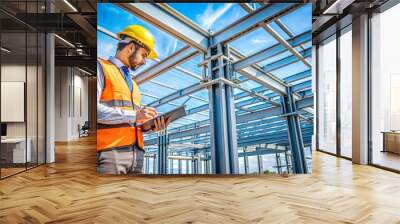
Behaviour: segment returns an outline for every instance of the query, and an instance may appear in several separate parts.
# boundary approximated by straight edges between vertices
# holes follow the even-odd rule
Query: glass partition
[[[36,13],[42,10],[43,1],[28,2],[24,1],[1,1],[0,7],[6,6],[10,10],[16,12],[16,17],[11,13],[0,12],[0,18],[9,22],[1,22],[0,33],[0,42],[1,52],[0,63],[1,99],[0,97],[1,125],[0,164],[0,178],[4,178],[37,166],[37,165],[45,163],[45,67],[45,35],[34,28],[18,19],[23,17],[29,13]]]

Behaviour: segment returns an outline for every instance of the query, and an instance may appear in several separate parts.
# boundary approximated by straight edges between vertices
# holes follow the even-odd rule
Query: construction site
[[[145,154],[144,173],[151,174],[234,174],[265,173],[311,173],[311,148],[313,132],[313,107],[314,103],[311,76],[311,4],[293,3],[272,4],[252,3],[233,3],[207,26],[197,21],[188,9],[193,4],[187,3],[166,4],[126,3],[98,3],[97,17],[98,56],[106,59],[115,53],[115,48],[107,52],[102,50],[109,42],[116,46],[118,42],[118,27],[139,23],[150,28],[164,47],[163,38],[176,44],[173,50],[160,47],[161,57],[156,61],[149,61],[140,71],[135,71],[134,78],[142,93],[142,103],[155,108],[162,113],[184,105],[188,115],[169,125],[167,132],[161,134],[157,133],[145,136]],[[223,3],[211,4],[216,8],[222,8]],[[121,18],[116,26],[111,18]]]

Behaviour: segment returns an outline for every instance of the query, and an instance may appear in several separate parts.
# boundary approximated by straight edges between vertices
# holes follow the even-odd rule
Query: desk
[[[382,132],[383,134],[383,152],[390,152],[398,154],[400,154],[400,132]]]
[[[26,152],[25,149],[25,138],[7,138],[5,139],[1,139],[1,159],[5,160],[5,163],[22,163],[31,162],[31,145],[32,143],[30,138],[27,138],[27,143]]]

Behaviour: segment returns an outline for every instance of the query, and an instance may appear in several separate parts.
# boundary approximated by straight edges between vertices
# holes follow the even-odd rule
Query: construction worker
[[[110,57],[109,60],[98,58],[97,67],[97,154],[97,171],[102,174],[136,174],[142,172],[144,156],[144,148],[143,133],[159,131],[167,127],[169,120],[164,119],[163,117],[156,119],[155,126],[152,130],[142,130],[141,124],[156,117],[157,113],[155,109],[150,107],[141,107],[141,95],[138,86],[131,77],[130,72],[135,70],[145,64],[147,58],[153,59],[158,58],[154,48],[155,42],[153,35],[144,27],[137,25],[131,25],[118,34],[119,40],[115,57]]]

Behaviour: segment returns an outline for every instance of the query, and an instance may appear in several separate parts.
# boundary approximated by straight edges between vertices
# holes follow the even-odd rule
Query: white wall
[[[24,114],[26,109],[26,121],[22,122],[7,122],[7,138],[25,138],[25,134],[30,141],[32,154],[32,161],[35,162],[38,157],[40,163],[44,162],[45,141],[44,136],[45,132],[44,127],[45,123],[44,112],[44,75],[42,72],[42,67],[30,66],[32,65],[25,66],[25,64],[2,64],[1,69],[1,82],[13,82],[17,81],[26,83],[26,107],[22,108]],[[5,111],[11,108],[0,108]],[[12,113],[12,111],[7,111],[7,113]],[[2,96],[3,98],[8,96]],[[37,153],[40,155],[37,157]]]
[[[12,64],[5,64],[1,66],[1,81],[11,81],[26,82],[25,78],[26,72],[26,68],[24,63],[24,65]],[[7,136],[10,137],[25,137],[25,122],[7,122]],[[28,88],[28,92],[27,94],[28,98],[27,101],[30,102],[33,100],[30,100],[33,96],[36,97],[36,90],[35,88],[34,93],[30,93]],[[30,66],[28,66],[27,69],[28,74],[36,73],[36,67]],[[29,116],[33,115],[28,113],[27,115],[28,117],[28,121],[30,121],[34,119]],[[2,110],[7,110],[7,108],[2,108]],[[36,114],[34,114],[34,115],[36,119]],[[33,84],[36,85],[36,83]]]
[[[56,126],[55,141],[68,141],[79,138],[78,128],[78,124],[83,125],[88,119],[88,78],[82,75],[85,75],[75,68],[69,67],[56,67],[56,80],[55,87],[56,85],[55,100],[55,114]]]

